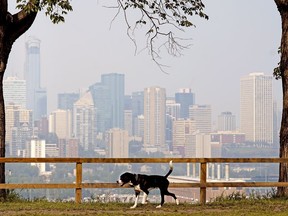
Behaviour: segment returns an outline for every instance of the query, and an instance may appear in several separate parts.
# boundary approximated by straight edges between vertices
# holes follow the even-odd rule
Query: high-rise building
[[[125,100],[124,91],[124,74],[110,73],[112,74],[102,74],[100,83],[96,83],[89,87],[89,90],[92,94],[93,99],[97,113],[97,131],[102,133],[112,128],[119,128],[124,129],[124,98]]]
[[[133,132],[133,129],[132,131],[133,127],[132,125],[133,123],[132,114],[132,110],[124,110],[124,128],[127,132],[128,131],[129,136],[132,136]]]
[[[264,73],[250,73],[249,75],[241,78],[240,93],[240,128],[241,132],[245,133],[247,141],[259,143],[266,143],[273,144],[273,109],[272,76],[268,75],[264,75]]]
[[[71,138],[72,134],[72,111],[70,110],[62,110],[58,109],[50,114],[49,117],[49,133],[54,133],[57,135],[58,139],[64,139]]]
[[[28,126],[30,133],[32,130],[32,112],[33,111],[22,108],[20,105],[15,105],[11,104],[5,106],[6,126],[6,143],[10,143],[12,140],[12,131],[15,127],[19,129],[22,128],[23,124],[27,125],[27,128]],[[18,146],[12,146],[10,147],[11,151],[15,152],[18,150],[17,147]]]
[[[173,133],[173,122],[178,119],[179,119],[180,115],[180,104],[176,103],[173,97],[169,99],[167,97],[166,102],[166,129],[165,134],[166,138],[166,142],[169,146],[170,152],[173,148],[172,147],[173,139],[172,141],[173,137],[172,135]]]
[[[33,120],[39,120],[43,116],[47,116],[47,94],[46,89],[41,88],[41,81],[40,58],[40,40],[34,37],[30,37],[26,43],[26,55],[25,70],[24,77],[26,81],[26,93],[27,103],[26,108],[33,110]]]
[[[236,117],[232,113],[227,111],[228,112],[222,112],[218,117],[218,131],[235,131],[236,129]]]
[[[130,95],[125,95],[124,98],[124,110],[132,110],[132,96]]]
[[[66,140],[66,146],[65,151],[66,149],[66,155],[64,156],[69,157],[79,157],[79,144],[78,139],[73,138]]]
[[[189,106],[194,105],[195,103],[195,94],[193,93],[192,92],[190,88],[183,88],[179,89],[178,93],[175,93],[175,101],[181,105],[180,110],[180,118],[184,118],[185,119],[189,118]]]
[[[133,118],[135,118],[140,115],[143,115],[144,113],[144,93],[143,91],[139,91],[137,92],[133,92],[132,95],[132,110]]]
[[[165,125],[166,111],[166,92],[165,88],[155,87],[144,88],[144,148],[148,149],[151,148],[156,148],[157,150],[166,149],[167,147],[165,144],[165,131],[166,123]]]
[[[26,149],[26,142],[31,138],[33,130],[32,117],[32,111],[21,107],[20,105],[16,105],[10,104],[5,106],[6,126],[6,139],[7,151],[8,155],[13,156],[21,156],[24,149]]]
[[[177,103],[176,102],[174,99],[167,99],[166,102],[166,114],[175,120],[179,119],[181,115],[180,112],[181,114],[181,104]]]
[[[80,93],[61,93],[59,94],[58,95],[58,109],[65,110],[73,110],[73,106],[76,101],[79,100],[80,95],[78,94]]]
[[[16,157],[25,157],[23,153],[26,151],[26,145],[28,141],[30,141],[31,138],[33,134],[33,131],[31,125],[28,124],[30,123],[24,122],[26,123],[22,123],[17,127],[13,127],[11,130],[11,140],[8,145],[9,149],[8,147],[6,151],[9,155],[9,156]],[[31,120],[32,118],[32,112],[31,114]]]
[[[112,128],[114,129],[110,129],[107,133],[107,145],[108,143],[107,153],[108,157],[113,158],[126,158],[130,155],[128,155],[129,151],[129,138],[128,131],[118,128]]]
[[[101,83],[107,86],[109,90],[109,96],[111,108],[110,110],[111,112],[111,128],[119,128],[124,129],[124,85],[124,74],[111,73],[109,74],[102,74],[101,77]]]
[[[191,120],[195,120],[196,128],[197,131],[198,129],[198,133],[202,133],[207,134],[211,133],[212,121],[212,115],[211,106],[209,105],[193,105],[189,107],[189,117]]]
[[[96,123],[97,121],[96,116],[96,112],[93,101],[91,93],[88,90],[74,105],[74,109],[73,113],[74,117],[74,127],[73,132],[76,138],[78,138],[80,146],[82,146],[83,150],[86,151],[94,149],[96,146]]]
[[[187,136],[187,143],[185,146],[185,156],[195,158],[193,157],[200,158],[211,158],[212,149],[211,146],[211,141],[210,134],[206,134],[200,133],[195,132],[194,134]]]
[[[139,128],[137,124],[138,120],[138,116],[143,116],[144,112],[144,93],[143,91],[140,91],[136,92],[132,92],[131,100],[132,112],[133,123],[132,127],[133,131],[133,135],[137,135],[139,131],[137,133],[137,128]]]
[[[134,119],[134,135],[138,137],[142,137],[143,140],[144,134],[144,115],[139,115],[138,117]]]
[[[3,88],[4,100],[6,105],[11,104],[19,105],[23,108],[26,108],[26,81],[24,80],[22,80],[17,77],[6,77],[8,78],[3,81]]]
[[[178,120],[173,121],[173,151],[175,151],[175,150],[179,152],[182,157],[186,156],[185,148],[186,149],[188,145],[189,147],[191,144],[191,137],[196,130],[195,120],[185,119],[180,119]]]
[[[33,138],[27,146],[27,149],[31,158],[45,158],[46,156],[46,144],[45,140],[42,140],[37,138]],[[31,166],[35,166],[38,167],[40,175],[43,175],[46,171],[46,163],[31,163]]]
[[[89,87],[89,91],[91,92],[93,99],[94,105],[96,110],[97,122],[96,121],[97,127],[97,132],[99,132],[103,133],[107,130],[111,128],[111,106],[109,94],[109,90],[108,86],[104,85],[101,83],[96,83]]]

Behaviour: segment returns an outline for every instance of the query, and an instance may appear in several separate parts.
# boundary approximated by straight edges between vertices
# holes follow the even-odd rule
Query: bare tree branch
[[[175,30],[183,32],[185,27],[192,27],[196,26],[189,19],[194,15],[195,15],[208,20],[208,16],[203,12],[205,7],[201,0],[124,0],[117,0],[118,4],[115,8],[118,9],[116,14],[112,21],[113,22],[122,10],[127,27],[127,36],[131,39],[135,46],[135,54],[137,51],[137,45],[134,33],[138,26],[142,27],[146,25],[148,29],[146,35],[147,39],[145,48],[141,50],[141,52],[146,48],[152,59],[164,73],[163,67],[166,65],[160,64],[160,57],[159,50],[164,47],[171,56],[181,56],[184,49],[190,48],[190,45],[184,45],[182,42],[187,39],[175,36]],[[135,10],[139,12],[138,18],[129,19],[128,14],[131,8],[135,14]],[[157,46],[158,42],[162,45]]]

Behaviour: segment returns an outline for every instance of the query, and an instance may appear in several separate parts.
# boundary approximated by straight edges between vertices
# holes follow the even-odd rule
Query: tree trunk
[[[4,72],[5,72],[9,54],[12,46],[12,43],[11,46],[8,39],[7,30],[8,29],[7,22],[8,15],[7,8],[7,1],[0,0],[0,5],[0,157],[5,157],[5,136],[6,132],[5,127],[5,110],[3,94],[3,87],[2,80],[3,82]],[[4,163],[0,163],[0,183],[5,183],[5,165]],[[0,189],[0,198],[2,199],[6,199],[6,190],[4,189]]]
[[[5,111],[3,91],[3,79],[7,64],[9,55],[13,44],[16,40],[19,37],[26,31],[30,28],[34,21],[37,15],[37,11],[33,11],[28,14],[24,9],[13,15],[8,12],[8,0],[0,0],[0,157],[5,157],[5,136],[6,132],[5,125]],[[5,164],[0,162],[0,183],[5,183]],[[6,189],[0,189],[0,200],[6,199]],[[33,5],[39,6],[39,1],[31,0],[26,4]]]
[[[5,157],[5,117],[5,110],[3,94],[3,87],[2,80],[3,82],[4,71],[2,72],[0,72],[0,157]],[[0,163],[0,183],[5,183],[5,165],[4,163]],[[4,199],[5,201],[6,197],[6,190],[4,189],[0,189],[0,198]],[[5,66],[3,67],[6,67],[6,63]]]
[[[274,0],[280,13],[282,22],[282,28],[281,51],[280,70],[282,82],[283,102],[282,119],[281,123],[280,138],[280,149],[279,158],[288,158],[288,0]],[[288,163],[280,163],[279,170],[279,182],[288,182]],[[277,196],[288,196],[288,188],[284,187],[277,187]]]
[[[6,69],[8,58],[10,52],[12,47],[13,41],[12,42],[7,31],[7,26],[2,24],[0,20],[0,157],[5,157],[5,136],[6,132],[5,125],[5,109],[3,91],[3,81],[4,73]],[[0,183],[5,183],[5,165],[4,163],[0,163]],[[4,189],[0,189],[0,198],[5,199],[6,199],[6,190]],[[1,21],[1,17],[0,15],[0,19]]]

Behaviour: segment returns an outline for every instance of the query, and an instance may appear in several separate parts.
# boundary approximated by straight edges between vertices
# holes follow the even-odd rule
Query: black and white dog
[[[142,204],[147,204],[146,200],[149,193],[149,190],[156,188],[160,188],[161,198],[161,204],[156,207],[157,208],[161,208],[164,203],[164,195],[168,195],[173,197],[175,200],[178,206],[179,202],[175,194],[169,192],[168,190],[169,182],[167,178],[172,172],[173,170],[173,166],[172,161],[170,161],[169,166],[170,166],[170,170],[168,172],[165,176],[154,175],[134,174],[127,172],[121,175],[119,180],[116,182],[121,186],[128,184],[132,187],[134,187],[135,193],[136,196],[134,205],[130,208],[136,208],[138,201],[139,196],[141,191],[144,193],[143,197]]]

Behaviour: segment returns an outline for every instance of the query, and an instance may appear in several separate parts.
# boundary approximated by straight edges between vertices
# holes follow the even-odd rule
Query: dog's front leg
[[[135,201],[134,205],[129,208],[133,209],[137,207],[137,205],[139,196],[140,192],[141,191],[135,191]]]
[[[143,192],[143,195],[142,204],[147,204],[147,200],[146,202],[148,194],[145,192]]]

